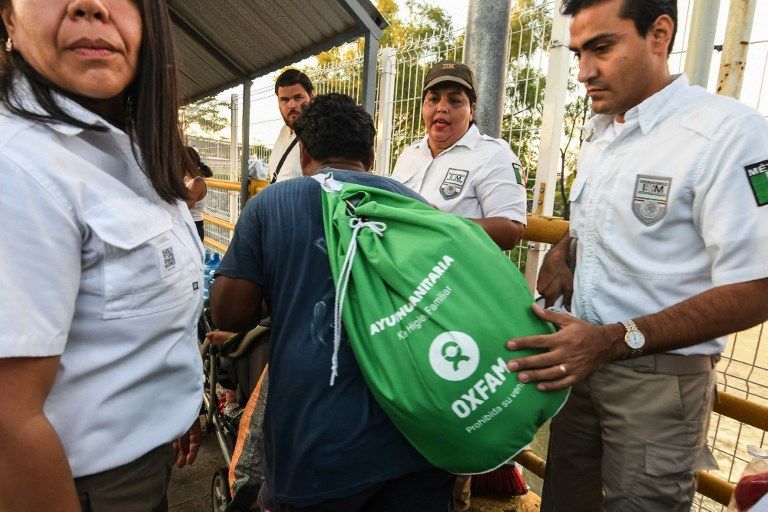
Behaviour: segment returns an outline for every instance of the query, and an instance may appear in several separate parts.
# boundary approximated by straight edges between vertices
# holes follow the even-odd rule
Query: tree
[[[558,174],[555,214],[561,216],[567,221],[570,216],[570,204],[568,200],[570,189],[577,172],[577,154],[584,140],[583,127],[591,110],[591,104],[585,92],[566,105],[564,123],[565,141],[560,150],[560,170]],[[568,87],[568,95],[576,95],[579,87],[573,80],[569,80]]]
[[[230,119],[222,115],[222,111],[229,108],[229,104],[215,96],[210,96],[184,106],[181,110],[182,128],[185,133],[193,124],[199,130],[210,135],[214,134],[229,126]]]

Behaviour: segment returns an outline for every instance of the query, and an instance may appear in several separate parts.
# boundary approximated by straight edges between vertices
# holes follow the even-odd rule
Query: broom
[[[528,487],[521,472],[514,462],[503,465],[487,473],[472,476],[471,481],[471,489],[473,495],[519,496],[528,493]]]

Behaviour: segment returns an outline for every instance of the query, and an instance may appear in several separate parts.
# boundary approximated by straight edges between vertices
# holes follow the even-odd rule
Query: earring
[[[9,36],[6,41],[5,44],[5,51],[9,53],[12,52],[13,48],[13,43],[11,37]]]

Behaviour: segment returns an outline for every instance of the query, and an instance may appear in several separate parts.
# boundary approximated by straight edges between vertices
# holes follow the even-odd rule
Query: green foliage
[[[213,134],[223,129],[229,125],[230,120],[222,114],[222,110],[226,109],[230,106],[227,102],[220,100],[215,96],[211,96],[186,105],[181,110],[183,129],[186,132],[190,125],[195,124],[203,131]]]
[[[538,0],[517,0],[513,7],[510,19],[510,54],[507,72],[508,73],[507,100],[505,105],[501,131],[501,137],[510,141],[510,145],[520,159],[524,169],[526,169],[528,185],[534,183],[539,144],[541,122],[546,78],[541,69],[539,63],[545,53],[551,30],[551,17],[548,5]]]
[[[572,78],[568,84],[567,91],[568,97],[572,99],[566,104],[564,121],[565,139],[560,151],[560,169],[558,174],[557,189],[554,211],[555,215],[560,216],[568,221],[570,213],[568,197],[570,192],[571,185],[577,174],[577,167],[578,151],[581,147],[584,136],[582,128],[591,112],[591,104],[588,97]]]

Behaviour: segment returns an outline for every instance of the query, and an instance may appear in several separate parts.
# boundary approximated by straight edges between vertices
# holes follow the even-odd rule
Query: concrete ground
[[[168,495],[170,512],[208,512],[212,510],[210,494],[212,481],[216,470],[224,467],[225,463],[214,434],[210,433],[204,435],[202,445],[197,458],[193,465],[180,469],[174,467],[171,478]]]
[[[170,512],[208,512],[212,510],[210,494],[212,481],[216,470],[224,467],[224,460],[213,433],[204,435],[202,446],[197,459],[193,465],[180,469],[174,468],[172,473],[168,496]],[[539,498],[533,491],[521,497],[506,498],[473,496],[471,512],[539,512]],[[529,485],[537,477],[526,475]]]

